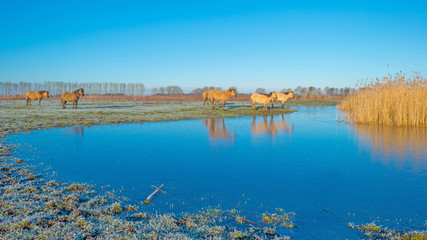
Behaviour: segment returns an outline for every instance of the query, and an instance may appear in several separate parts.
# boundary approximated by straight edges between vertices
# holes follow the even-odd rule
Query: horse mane
[[[80,88],[78,89],[72,92],[75,93],[79,93],[79,90],[82,88]]]
[[[271,97],[273,93],[274,92],[271,92],[265,96],[270,97]]]

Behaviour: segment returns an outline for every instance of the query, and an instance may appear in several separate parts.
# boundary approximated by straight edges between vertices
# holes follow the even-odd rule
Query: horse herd
[[[256,103],[264,105],[263,110],[267,112],[267,107],[268,103],[271,103],[271,110],[274,107],[273,102],[276,101],[280,101],[282,104],[282,109],[284,108],[284,104],[288,99],[293,98],[293,92],[289,91],[284,93],[278,93],[273,91],[268,94],[264,94],[254,93],[251,96],[251,102],[254,110],[256,110]],[[223,112],[224,110],[225,104],[227,100],[230,96],[236,96],[236,89],[231,89],[224,91],[220,91],[214,89],[207,91],[203,92],[203,106],[209,100],[211,103],[212,109],[215,109],[214,105],[215,101],[221,101]]]
[[[271,92],[268,94],[263,94],[255,93],[251,95],[251,102],[254,110],[256,110],[255,103],[264,104],[263,110],[267,112],[267,107],[268,103],[271,103],[271,109],[273,109],[273,101],[282,101],[282,109],[284,108],[284,104],[286,100],[293,97],[293,91],[283,93]],[[230,89],[222,91],[214,89],[207,91],[203,92],[203,106],[209,100],[211,104],[213,110],[215,109],[214,105],[215,101],[221,102],[223,111],[224,111],[226,101],[227,101],[230,96],[236,96],[236,89]],[[80,97],[80,96],[84,96],[84,88],[80,88],[70,93],[66,92],[62,93],[60,98],[62,103],[63,109],[66,109],[66,102],[73,102],[73,108],[77,109],[77,103]],[[49,91],[40,91],[36,92],[28,91],[26,94],[26,106],[31,106],[31,100],[39,100],[39,106],[41,106],[41,100],[45,97],[49,98]]]
[[[68,102],[72,102],[73,104],[73,108],[77,109],[77,103],[80,97],[80,96],[84,96],[84,88],[80,88],[70,93],[66,92],[62,93],[60,98],[62,103],[63,109],[66,109],[66,103]],[[31,100],[38,100],[39,102],[39,106],[41,106],[41,101],[43,97],[45,97],[49,98],[49,92],[47,91],[41,91],[35,92],[29,91],[27,92],[26,93],[26,106],[31,106]]]

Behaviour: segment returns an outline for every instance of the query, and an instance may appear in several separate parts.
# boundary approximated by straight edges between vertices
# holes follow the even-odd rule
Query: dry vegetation
[[[427,126],[427,81],[420,74],[414,73],[412,77],[408,77],[403,74],[399,73],[398,74],[385,76],[364,84],[356,93],[350,95],[341,103],[340,108],[346,111],[346,116],[347,120],[358,123],[378,123],[383,125],[402,126]]]
[[[404,232],[393,229],[389,229],[378,225],[374,222],[361,225],[356,225],[353,223],[347,223],[350,228],[359,230],[363,235],[362,239],[368,239],[401,240],[427,240],[427,231],[412,231]]]

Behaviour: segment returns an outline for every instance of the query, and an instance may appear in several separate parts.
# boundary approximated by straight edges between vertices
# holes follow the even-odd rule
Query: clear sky
[[[28,81],[33,82],[56,81],[91,82],[142,82],[147,88],[171,85],[179,85],[186,91],[209,85],[225,88],[236,86],[241,92],[252,92],[259,86],[271,91],[299,86],[332,87],[354,87],[358,80],[377,77],[388,73],[417,71],[425,72],[427,65],[427,1],[234,1],[230,0],[200,1],[41,1],[0,0],[0,81]]]

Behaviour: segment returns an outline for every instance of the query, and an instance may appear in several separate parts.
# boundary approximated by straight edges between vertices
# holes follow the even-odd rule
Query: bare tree
[[[202,94],[204,92],[201,88],[197,88],[193,90],[190,92],[193,94]]]
[[[254,91],[257,93],[261,94],[265,94],[266,93],[266,89],[262,88],[258,88]]]

